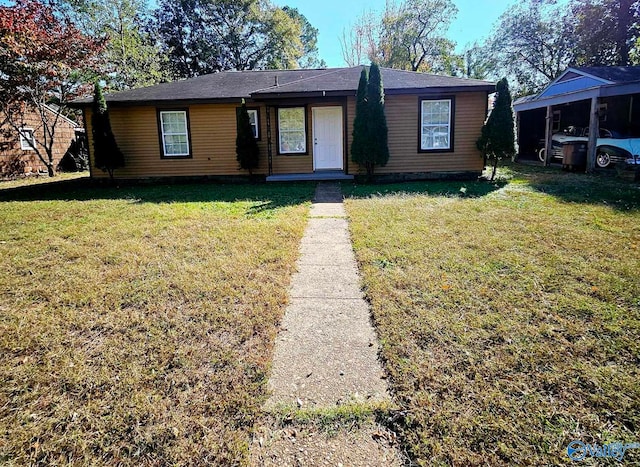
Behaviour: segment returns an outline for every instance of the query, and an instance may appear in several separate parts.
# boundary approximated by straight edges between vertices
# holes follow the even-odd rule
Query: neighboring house
[[[22,173],[47,173],[47,167],[38,156],[33,148],[43,136],[43,127],[40,115],[35,110],[27,110],[22,116],[22,123],[20,132],[11,126],[5,121],[3,124],[0,117],[0,175],[15,175],[14,170],[17,166]],[[54,166],[57,166],[60,160],[64,156],[72,141],[76,139],[76,132],[81,130],[77,123],[61,115],[55,129],[55,139],[53,147],[54,161]],[[54,119],[56,115],[55,108],[45,107],[48,118]],[[41,152],[46,159],[45,148],[40,147]]]
[[[116,177],[131,178],[174,176],[220,176],[247,175],[239,170],[235,154],[237,114],[242,98],[246,100],[260,150],[260,166],[254,173],[266,175],[268,180],[314,178],[347,178],[362,171],[351,160],[349,150],[352,138],[356,91],[362,67],[331,69],[250,71],[224,72],[107,95],[111,124],[118,144],[125,156],[125,167],[116,170]],[[495,90],[495,83],[382,68],[385,91],[385,110],[388,121],[390,158],[386,167],[376,167],[376,174],[401,174],[402,178],[432,178],[444,176],[477,176],[483,170],[483,160],[475,145],[487,112],[487,95]],[[91,139],[91,100],[82,100],[74,104],[84,110],[87,133]],[[92,168],[92,177],[107,176],[103,172]],[[93,148],[90,140],[89,146],[91,160]]]
[[[552,135],[571,127],[581,128],[584,135],[594,135],[588,141],[588,170],[595,166],[600,142],[595,138],[601,133],[600,128],[605,129],[604,133],[630,137],[640,137],[640,66],[628,67],[571,67],[566,70],[538,94],[517,99],[514,104],[518,122],[519,157],[535,159],[543,146],[546,153],[554,154],[546,149],[552,147]]]

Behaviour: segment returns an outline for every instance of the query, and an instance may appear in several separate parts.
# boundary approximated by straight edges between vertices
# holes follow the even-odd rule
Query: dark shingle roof
[[[105,97],[109,103],[163,102],[182,101],[227,101],[248,98],[290,97],[304,95],[344,95],[355,94],[362,66],[347,68],[297,70],[232,71],[209,74],[194,78],[109,94]],[[491,82],[381,68],[385,93],[424,92],[446,90],[493,90],[495,84]],[[91,99],[76,100],[74,104],[83,105],[90,103]]]
[[[327,70],[290,70],[284,71],[270,70],[268,71],[234,71],[209,74],[183,80],[108,94],[106,98],[108,102],[161,101],[186,100],[211,100],[235,98],[249,98],[253,91],[274,85],[276,75],[280,84],[286,83],[322,73]]]
[[[291,82],[287,84],[260,90],[253,93],[254,97],[263,97],[270,94],[281,96],[304,93],[349,91],[351,94],[356,92],[362,67],[358,66],[349,68],[326,70],[326,73]],[[386,93],[427,90],[435,88],[441,89],[448,88],[457,88],[495,87],[493,82],[467,79],[423,73],[414,72],[385,68],[381,68],[382,79]]]
[[[573,69],[616,83],[620,83],[636,81],[640,81],[640,66],[603,66],[599,67],[572,67]]]

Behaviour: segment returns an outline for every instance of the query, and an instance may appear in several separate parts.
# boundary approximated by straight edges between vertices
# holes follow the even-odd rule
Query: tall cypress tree
[[[490,180],[493,181],[496,173],[498,162],[503,159],[512,157],[515,153],[515,139],[514,122],[512,104],[512,100],[507,79],[504,78],[498,82],[496,89],[496,98],[493,109],[482,129],[481,135],[477,142],[477,147],[482,151],[485,158],[492,161],[492,174]]]
[[[367,90],[368,113],[367,128],[367,159],[366,164],[367,174],[370,179],[372,178],[375,166],[385,166],[389,159],[388,138],[388,130],[384,108],[384,92],[382,78],[379,66],[375,63],[372,63],[370,69]]]
[[[368,76],[366,67],[363,67],[361,73],[356,98],[356,109],[353,127],[353,140],[351,146],[351,156],[353,161],[360,165],[366,165],[367,147],[367,126],[368,116],[367,93]]]
[[[113,171],[125,165],[124,155],[120,150],[115,140],[115,137],[112,131],[106,102],[100,84],[96,81],[94,88],[94,99],[92,109],[92,128],[94,152],[94,163],[95,167],[107,172],[113,181]]]
[[[244,98],[242,104],[238,112],[237,119],[236,158],[239,163],[241,169],[249,171],[251,177],[252,171],[258,166],[259,158],[259,148],[252,129],[248,112]]]
[[[368,180],[372,180],[375,166],[385,166],[389,159],[388,138],[388,131],[384,109],[384,91],[380,69],[377,64],[372,63],[368,74],[365,67],[361,73],[357,94],[356,111],[351,149],[352,160],[362,166],[366,168]]]

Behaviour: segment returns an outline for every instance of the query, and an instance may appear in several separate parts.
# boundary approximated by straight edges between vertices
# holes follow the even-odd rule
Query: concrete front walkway
[[[362,295],[359,276],[351,243],[340,188],[337,183],[319,183],[311,210],[309,222],[301,243],[301,253],[298,263],[298,272],[293,276],[290,292],[290,300],[276,344],[272,373],[269,386],[272,395],[266,405],[267,409],[281,405],[297,405],[303,408],[328,407],[346,403],[384,401],[389,399],[386,382],[377,355],[378,350],[377,339],[369,319],[369,308]]]
[[[329,413],[342,404],[345,411],[382,408],[390,399],[382,369],[377,357],[378,348],[377,339],[369,319],[369,307],[363,298],[339,184],[322,182],[318,185],[307,228],[301,243],[301,253],[290,289],[290,303],[286,311],[276,343],[271,377],[269,381],[271,396],[264,407],[267,413],[262,424],[255,427],[251,451],[251,465],[263,467],[310,466],[392,467],[401,465],[400,455],[395,448],[395,434],[378,425],[373,416],[354,424],[323,426],[315,414]],[[309,422],[286,422],[287,415],[297,411],[311,414]]]

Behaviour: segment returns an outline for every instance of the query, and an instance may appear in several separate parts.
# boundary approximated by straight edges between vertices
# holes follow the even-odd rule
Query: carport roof
[[[521,97],[514,101],[514,110],[518,112],[589,99],[596,97],[605,97],[640,93],[640,67],[570,67],[538,94]],[[574,84],[572,87],[567,86],[572,80]],[[579,79],[573,78],[575,74]],[[565,88],[564,92],[561,87]]]
[[[573,67],[574,70],[606,80],[612,83],[624,83],[636,81],[640,81],[640,66],[602,66],[600,67]]]

